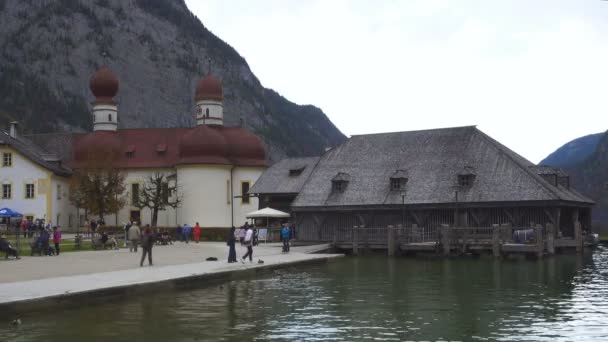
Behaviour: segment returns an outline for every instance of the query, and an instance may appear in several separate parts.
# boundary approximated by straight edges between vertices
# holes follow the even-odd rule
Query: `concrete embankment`
[[[252,262],[226,264],[225,253],[225,245],[207,243],[194,246],[164,246],[154,249],[160,262],[164,253],[171,265],[165,265],[138,267],[137,254],[129,255],[127,251],[76,252],[54,257],[24,258],[25,262],[20,265],[20,261],[0,262],[0,268],[5,276],[0,276],[0,312],[12,314],[48,307],[67,306],[77,306],[110,300],[114,297],[119,297],[136,293],[149,293],[217,284],[238,278],[255,276],[275,269],[305,264],[325,262],[344,255],[338,254],[312,254],[308,252],[319,247],[298,247],[288,254],[282,254],[278,246],[266,246],[256,249],[257,253]],[[206,261],[179,263],[179,260],[191,261],[191,253],[198,253],[198,260],[221,253],[223,260],[218,257],[219,261]],[[96,259],[99,266],[95,269],[80,269],[78,265],[87,264],[90,258]],[[52,276],[48,269],[56,268],[63,270],[62,276]],[[16,270],[19,265],[19,273],[10,277],[5,272],[12,268]],[[128,267],[121,263],[111,264],[113,259],[129,261]],[[40,263],[28,270],[22,268],[32,262]],[[36,268],[47,271],[37,275]],[[105,271],[109,268],[118,270]]]

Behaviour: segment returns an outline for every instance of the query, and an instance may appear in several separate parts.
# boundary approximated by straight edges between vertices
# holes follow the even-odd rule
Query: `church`
[[[0,181],[3,185],[2,206],[17,210],[29,218],[49,220],[68,229],[75,229],[77,216],[83,224],[84,212],[76,213],[76,208],[68,201],[69,181],[73,170],[86,167],[87,157],[103,152],[111,152],[115,156],[112,166],[121,170],[125,176],[125,205],[119,212],[105,216],[106,225],[121,224],[131,219],[147,225],[151,220],[150,209],[139,210],[136,205],[145,179],[157,173],[163,173],[177,190],[168,196],[178,196],[182,199],[179,207],[159,211],[158,226],[172,226],[198,223],[203,227],[228,227],[244,223],[246,214],[258,208],[257,198],[248,196],[249,189],[267,167],[267,151],[261,139],[245,128],[224,126],[223,89],[221,81],[209,73],[198,82],[195,92],[196,108],[196,126],[191,128],[146,128],[118,129],[120,113],[114,98],[119,92],[119,79],[108,67],[101,67],[90,78],[90,89],[95,98],[92,104],[93,131],[88,133],[58,134],[52,137],[62,143],[36,144],[35,137],[19,137],[15,124],[0,136],[0,152],[10,163],[3,163],[0,169]],[[39,175],[29,175],[33,170],[40,170]],[[22,188],[14,184],[26,184]]]

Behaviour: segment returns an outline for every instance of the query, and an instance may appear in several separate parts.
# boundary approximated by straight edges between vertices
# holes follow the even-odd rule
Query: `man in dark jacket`
[[[140,263],[140,267],[143,267],[143,263],[145,259],[146,255],[148,255],[149,266],[153,266],[152,257],[152,248],[154,244],[154,238],[155,234],[153,233],[151,228],[147,225],[142,236],[142,255]]]

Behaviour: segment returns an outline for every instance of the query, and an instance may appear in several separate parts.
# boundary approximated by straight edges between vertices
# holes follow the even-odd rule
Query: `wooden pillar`
[[[492,227],[492,248],[493,254],[496,258],[500,256],[500,238],[501,234],[500,233],[500,226],[497,224],[493,224]]]
[[[563,235],[562,231],[561,230],[561,208],[557,207],[559,208],[555,208],[555,220],[554,218],[556,233],[558,238],[562,237]]]
[[[575,241],[576,247],[576,252],[578,253],[582,252],[583,246],[583,240],[582,227],[580,223],[581,222],[576,221],[574,224]]]
[[[443,249],[443,253],[446,257],[450,254],[450,250],[451,246],[450,245],[450,227],[447,225],[442,224],[441,227],[441,241]]]
[[[388,232],[387,230],[388,242],[387,240],[388,248],[388,256],[394,256],[395,254],[395,249],[396,245],[395,240],[395,231],[393,226],[388,226]]]
[[[542,225],[538,224],[535,227],[536,238],[537,256],[537,257],[541,258],[544,254],[545,245],[544,240],[543,228]]]
[[[337,231],[337,227],[334,227],[333,232],[333,247],[336,247],[337,245],[337,237],[338,233]]]
[[[353,226],[352,235],[352,251],[353,255],[358,255],[358,226]]]
[[[506,242],[508,242],[512,240],[512,228],[511,223],[506,223],[501,225],[501,232],[503,243]]]
[[[555,254],[555,228],[553,224],[549,223],[547,223],[546,228],[546,242],[547,252],[550,256]]]

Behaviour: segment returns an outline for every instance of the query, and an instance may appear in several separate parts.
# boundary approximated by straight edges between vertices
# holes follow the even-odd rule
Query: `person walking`
[[[248,255],[250,262],[252,262],[253,248],[253,230],[251,226],[247,226],[247,229],[243,243],[247,248],[247,253],[242,257],[241,262],[244,263],[244,261],[247,257]]]
[[[129,222],[124,223],[124,246],[122,247],[127,247],[128,239],[128,232],[132,225],[131,221],[127,221]]]
[[[281,232],[281,236],[283,244],[283,248],[282,252],[284,253],[288,253],[290,249],[289,242],[291,233],[289,228],[288,225],[289,224],[284,224],[282,229]]]
[[[28,220],[24,219],[22,219],[20,227],[23,234],[23,238],[27,238],[28,222]]]
[[[183,230],[182,226],[178,224],[176,228],[176,233],[178,241],[182,242],[184,241],[183,236]]]
[[[141,232],[139,227],[135,221],[134,221],[131,227],[128,232],[128,238],[130,242],[130,244],[129,248],[130,252],[137,252],[137,246],[141,237]]]
[[[191,237],[192,229],[188,224],[184,224],[182,232],[183,232],[184,240],[187,243],[189,243]]]
[[[196,222],[195,226],[193,229],[193,238],[196,243],[199,243],[200,238],[201,234],[201,228],[199,224],[199,222]]]
[[[58,257],[60,253],[60,245],[62,237],[62,233],[60,227],[56,226],[54,226],[53,229],[53,240],[55,247],[55,252]]]
[[[153,266],[152,257],[152,250],[154,243],[154,239],[155,235],[152,231],[148,224],[146,227],[142,236],[142,255],[140,263],[140,267],[143,267],[143,263],[147,255],[148,256],[149,266]]]
[[[230,230],[227,241],[227,244],[229,247],[228,263],[238,262],[237,261],[236,252],[235,248],[236,238],[235,234],[236,234],[234,225]]]

